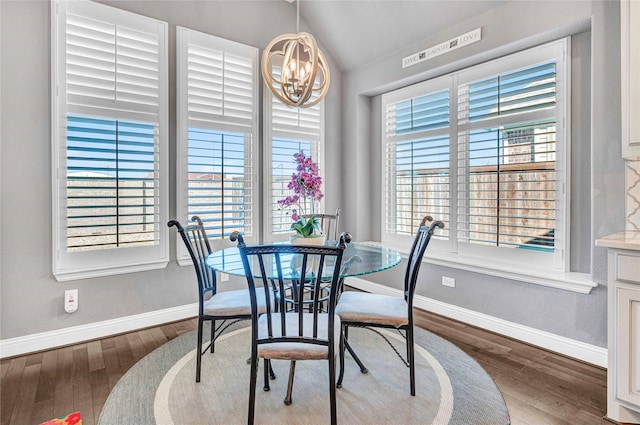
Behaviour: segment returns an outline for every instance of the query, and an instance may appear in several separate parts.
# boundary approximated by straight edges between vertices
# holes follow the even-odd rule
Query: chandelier
[[[262,72],[264,81],[275,96],[287,105],[306,108],[317,104],[326,94],[329,88],[330,76],[327,60],[318,47],[315,39],[311,34],[304,32],[299,32],[299,0],[297,0],[297,21],[296,28],[297,34],[283,34],[273,39],[264,50],[262,61]]]

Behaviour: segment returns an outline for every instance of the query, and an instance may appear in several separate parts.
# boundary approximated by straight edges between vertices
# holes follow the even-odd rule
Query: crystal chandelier
[[[305,32],[299,32],[299,0],[297,0],[297,24],[296,28],[297,34],[283,34],[273,39],[264,50],[262,61],[262,72],[264,81],[275,96],[287,105],[306,108],[317,104],[326,94],[329,88],[330,74],[326,58],[320,50],[313,36]]]

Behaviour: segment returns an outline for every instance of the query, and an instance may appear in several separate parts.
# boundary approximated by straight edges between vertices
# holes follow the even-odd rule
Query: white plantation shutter
[[[123,110],[140,120],[156,120],[160,111],[160,60],[166,60],[162,45],[165,41],[158,36],[164,24],[146,18],[140,19],[135,15],[102,5],[78,1],[66,2],[66,31],[65,36],[66,90],[68,113],[93,113],[114,118],[120,117]]]
[[[446,223],[445,231],[438,233],[436,240],[452,235],[447,246],[434,244],[456,253],[504,258],[529,263],[535,258],[536,264],[563,270],[567,267],[566,257],[568,224],[567,166],[569,159],[567,131],[563,125],[568,97],[566,41],[558,41],[383,95],[383,146],[385,171],[384,240],[398,241],[411,236],[423,215],[427,214]]]
[[[565,230],[562,162],[557,162],[559,144],[566,143],[557,123],[563,123],[563,93],[558,76],[564,72],[563,49],[558,43],[543,48],[533,49],[510,60],[506,58],[500,61],[500,67],[490,64],[460,73],[458,80],[458,145],[457,240],[461,247],[474,245],[513,248],[557,255],[549,264],[560,267],[563,250],[562,242]]]
[[[449,144],[450,98],[449,89],[440,89],[447,82],[443,79],[428,83],[430,87],[422,87],[418,90],[401,93],[393,98],[386,97],[385,114],[385,168],[387,177],[385,191],[388,201],[385,207],[385,225],[387,232],[402,235],[413,235],[424,216],[428,214],[445,223],[445,228],[433,237],[446,238],[448,234],[449,216]],[[426,95],[422,94],[424,90],[436,90]]]
[[[168,260],[168,251],[166,223],[168,216],[168,196],[166,160],[167,134],[167,24],[125,11],[89,1],[54,2],[53,21],[54,46],[52,70],[54,75],[53,116],[53,135],[54,273],[58,280],[64,280],[138,271],[164,267]]]
[[[258,222],[257,159],[257,140],[258,118],[257,114],[258,82],[257,62],[259,53],[256,48],[177,26],[178,120],[178,216],[182,222],[197,214],[204,222],[208,236],[212,241],[226,239],[234,231],[241,231],[246,239],[257,241]],[[180,263],[190,261],[181,241],[178,245]]]
[[[272,112],[271,117],[272,121],[273,131],[282,134],[305,134],[317,139],[320,134],[321,116],[321,108],[320,103],[308,108],[296,108],[288,106],[281,102],[276,98],[272,96]]]
[[[181,28],[182,39],[181,48],[187,51],[185,61],[182,65],[187,74],[187,87],[188,117],[190,126],[210,126],[214,127],[235,125],[251,128],[255,125],[255,89],[256,71],[254,58],[256,49],[255,48],[194,31]]]
[[[273,96],[269,89],[264,87],[267,120],[265,126],[265,139],[271,141],[265,152],[265,167],[268,171],[269,178],[265,181],[265,204],[268,209],[266,239],[271,240],[285,239],[291,232],[291,216],[292,208],[282,209],[278,201],[294,193],[287,186],[296,167],[293,155],[298,152],[304,151],[305,155],[310,156],[319,166],[320,175],[324,178],[324,123],[323,119],[324,109],[324,100],[308,108],[297,108],[286,105]],[[305,211],[312,212],[311,200],[307,200]],[[318,207],[322,213],[323,203]]]

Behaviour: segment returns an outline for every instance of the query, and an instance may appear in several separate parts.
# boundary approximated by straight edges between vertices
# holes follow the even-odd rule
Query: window
[[[233,231],[241,231],[247,241],[258,241],[259,228],[258,201],[257,139],[258,121],[257,101],[258,97],[258,73],[257,68],[258,52],[256,48],[177,26],[178,121],[177,216],[185,222],[196,214],[201,218],[211,241],[227,239]],[[191,262],[182,243],[178,243],[178,259],[181,264]]]
[[[293,154],[302,151],[318,163],[322,178],[324,169],[323,144],[323,101],[309,108],[295,108],[287,106],[273,96],[269,90],[265,88],[265,116],[268,117],[265,132],[265,139],[272,143],[265,145],[265,192],[266,232],[265,239],[269,241],[286,239],[291,232],[291,209],[281,209],[278,201],[293,193],[287,187],[296,166]],[[305,211],[312,212],[311,200],[307,200]],[[320,205],[320,210],[324,207]]]
[[[383,241],[406,243],[425,214],[445,222],[446,227],[434,237],[435,249],[455,254],[511,261],[527,265],[534,260],[536,265],[566,271],[568,225],[567,202],[569,142],[565,110],[569,100],[566,55],[567,41],[559,41],[383,95],[383,118],[385,183]]]
[[[53,47],[52,62],[53,84],[53,143],[53,273],[59,281],[162,268],[168,263],[167,229],[168,197],[166,158],[167,152],[167,24],[97,3],[81,1],[55,2],[52,9]]]

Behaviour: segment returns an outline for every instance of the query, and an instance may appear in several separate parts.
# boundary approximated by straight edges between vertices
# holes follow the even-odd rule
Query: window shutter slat
[[[99,110],[112,111],[120,109],[147,115],[149,120],[158,120],[160,97],[160,41],[153,24],[147,25],[146,30],[131,28],[115,21],[109,21],[110,15],[101,18],[99,10],[84,5],[80,2],[69,2],[66,23],[66,37],[65,56],[67,81],[66,86],[67,99],[70,109],[87,107]],[[114,14],[121,12],[116,10]]]
[[[206,37],[199,37],[194,34],[187,42],[188,104],[189,119],[193,121],[216,123],[235,123],[249,127],[253,125],[254,109],[254,82],[255,65],[253,60],[252,53],[244,56],[236,55],[211,47],[211,42],[207,42]]]
[[[499,75],[460,85],[458,100],[460,115],[459,124],[464,124],[468,122],[481,122],[496,117],[514,115],[547,108],[554,108],[556,101],[555,85],[556,67],[555,60],[545,63],[524,68],[520,70]]]

